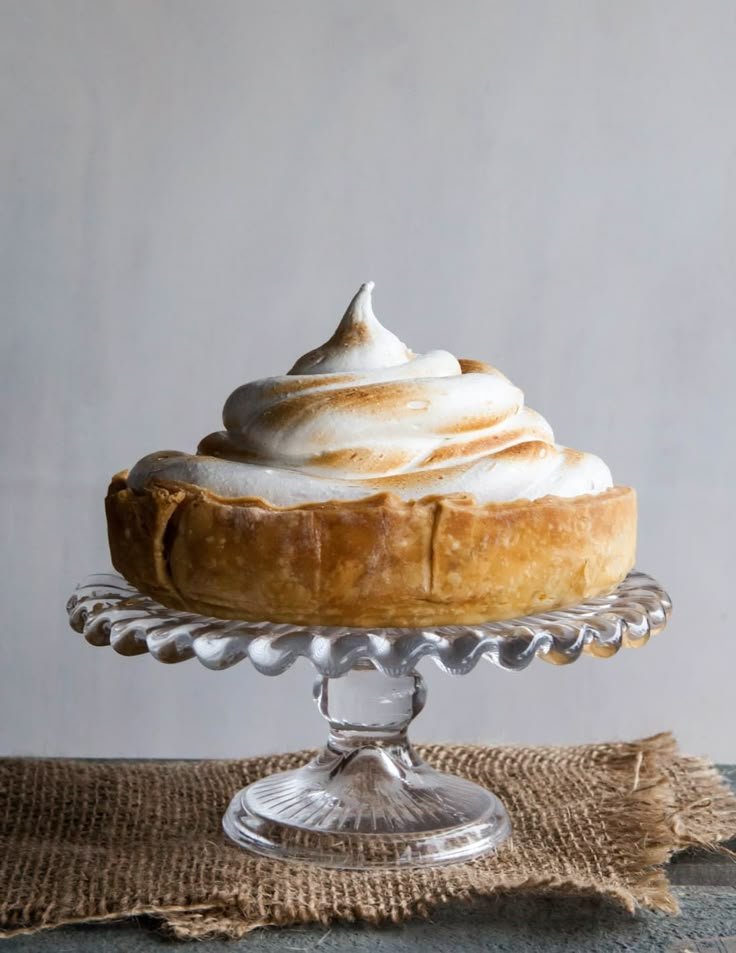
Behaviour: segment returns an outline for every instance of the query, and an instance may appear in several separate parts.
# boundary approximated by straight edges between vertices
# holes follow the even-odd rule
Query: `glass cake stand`
[[[569,608],[501,622],[416,628],[321,627],[222,620],[168,609],[132,588],[122,577],[110,574],[91,575],[81,583],[67,605],[71,626],[93,645],[110,645],[121,655],[151,654],[159,662],[176,663],[195,657],[209,669],[225,669],[247,658],[260,673],[273,676],[285,672],[299,656],[308,658],[318,673],[314,688],[315,701],[330,727],[327,745],[305,766],[261,779],[235,794],[223,818],[224,833],[239,846],[271,857],[352,869],[446,864],[468,860],[496,849],[512,832],[505,808],[493,793],[469,781],[434,770],[420,759],[407,739],[408,726],[425,705],[426,690],[416,667],[427,656],[448,674],[466,675],[482,658],[505,670],[523,670],[536,657],[558,664],[572,663],[584,653],[607,658],[623,647],[640,647],[665,626],[672,608],[668,595],[652,577],[634,570],[612,593]]]

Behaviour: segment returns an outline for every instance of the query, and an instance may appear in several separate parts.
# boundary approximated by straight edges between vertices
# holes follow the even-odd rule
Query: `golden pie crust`
[[[550,496],[532,501],[477,504],[472,497],[457,495],[406,501],[385,492],[359,501],[319,503],[280,508],[259,499],[225,499],[197,486],[170,481],[153,481],[140,492],[128,488],[125,471],[113,477],[105,503],[112,563],[135,587],[170,607],[223,618],[325,625],[374,626],[420,626],[500,620],[574,604],[613,589],[634,565],[636,538],[636,494],[632,488],[616,487],[599,494],[568,498]]]

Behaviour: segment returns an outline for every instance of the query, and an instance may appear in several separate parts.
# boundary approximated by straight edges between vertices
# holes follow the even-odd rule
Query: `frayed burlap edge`
[[[736,798],[732,790],[717,769],[706,759],[684,756],[679,756],[666,768],[669,781],[680,794],[676,808],[667,820],[677,846],[671,852],[692,848],[711,851],[736,860],[736,853],[720,842],[736,838]],[[699,796],[689,800],[682,798],[684,781],[688,782],[691,789],[695,789]]]

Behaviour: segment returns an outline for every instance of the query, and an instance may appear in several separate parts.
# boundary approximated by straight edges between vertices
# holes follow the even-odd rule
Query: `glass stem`
[[[405,749],[405,756],[413,763],[415,759],[409,744],[407,733],[409,724],[423,709],[426,698],[425,682],[418,673],[395,677],[384,675],[370,665],[352,670],[339,678],[317,678],[314,687],[314,696],[320,712],[327,721],[330,729],[327,748],[337,754],[349,754],[357,749],[368,747]]]

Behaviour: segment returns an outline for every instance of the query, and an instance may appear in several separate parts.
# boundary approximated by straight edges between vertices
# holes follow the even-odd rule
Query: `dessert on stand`
[[[417,355],[377,321],[371,306],[372,282],[361,287],[329,342],[301,357],[288,374],[254,381],[237,388],[223,406],[224,429],[202,439],[196,454],[168,451],[150,454],[112,480],[106,503],[113,566],[141,591],[171,607],[219,617],[321,625],[384,626],[485,622],[571,605],[613,589],[633,566],[636,541],[636,495],[632,488],[614,486],[608,466],[596,456],[557,445],[547,420],[524,405],[524,394],[496,369],[477,360],[459,360],[443,349]]]
[[[425,704],[425,688],[416,666],[428,656],[447,672],[464,675],[482,658],[504,669],[520,670],[536,656],[565,664],[585,653],[608,657],[624,646],[638,646],[665,626],[671,606],[667,595],[653,578],[633,570],[636,542],[636,494],[631,488],[614,485],[608,467],[598,457],[558,445],[546,420],[524,405],[523,393],[492,366],[437,350],[417,355],[378,322],[371,307],[372,282],[360,288],[331,339],[299,359],[289,373],[237,387],[224,405],[224,429],[202,439],[196,453],[154,452],[113,478],[106,500],[110,554],[120,575],[97,575],[84,581],[69,601],[70,622],[91,644],[108,644],[125,656],[148,651],[161,662],[178,662],[194,656],[210,668],[222,669],[246,658],[263,674],[278,675],[302,655],[318,672],[314,696],[330,728],[328,744],[307,766],[260,780],[234,796],[222,822],[227,835],[241,846],[273,857],[350,868],[460,862],[496,849],[511,834],[508,813],[495,795],[466,779],[437,772],[419,759],[407,739],[407,727]]]

